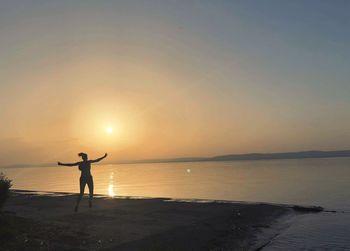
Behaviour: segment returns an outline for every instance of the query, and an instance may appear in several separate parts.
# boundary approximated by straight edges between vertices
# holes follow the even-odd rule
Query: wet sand
[[[3,209],[3,213],[0,218],[0,250],[256,250],[264,243],[258,243],[258,235],[270,228],[283,216],[294,214],[293,210],[287,206],[279,205],[244,203],[237,202],[227,203],[221,202],[175,201],[164,198],[138,198],[118,198],[100,197],[94,199],[93,208],[88,208],[88,199],[84,198],[77,213],[73,211],[77,195],[69,194],[41,195],[14,191]]]

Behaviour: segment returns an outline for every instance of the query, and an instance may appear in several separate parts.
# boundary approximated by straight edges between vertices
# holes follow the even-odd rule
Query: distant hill
[[[350,157],[350,150],[345,150],[343,151],[311,151],[293,152],[271,153],[260,153],[240,154],[222,155],[209,158],[209,160],[215,161],[238,160],[257,160],[280,159],[293,159],[316,158],[325,158],[346,157]]]
[[[210,157],[193,157],[179,158],[157,159],[147,159],[141,160],[121,161],[115,162],[113,163],[109,162],[109,164],[125,164],[148,163],[170,163],[193,162],[216,161],[233,161],[256,160],[263,160],[286,159],[295,159],[318,158],[331,158],[350,157],[350,150],[344,150],[340,151],[310,151],[292,152],[270,153],[258,153],[236,154],[222,155]],[[18,167],[39,167],[56,166],[56,163],[48,163],[46,164],[18,164],[12,165],[0,166],[0,168],[11,167],[15,168]]]
[[[190,162],[213,161],[227,161],[250,160],[262,160],[285,159],[295,159],[318,158],[329,158],[350,157],[350,150],[344,150],[340,151],[310,151],[292,152],[270,153],[259,153],[237,154],[222,155],[211,157],[196,157],[180,158],[158,159],[149,159],[133,161],[127,161],[121,163],[158,163],[181,162]]]

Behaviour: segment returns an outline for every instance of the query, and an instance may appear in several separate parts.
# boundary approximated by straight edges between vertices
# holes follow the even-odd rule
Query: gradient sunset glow
[[[138,159],[215,155],[229,153],[290,151],[311,149],[330,150],[350,148],[349,49],[349,2],[343,1],[286,1],[130,1],[9,1],[0,3],[1,56],[0,61],[0,113],[1,117],[0,144],[0,165],[24,163],[53,163],[58,159],[75,159],[78,152],[87,152],[94,157],[108,151],[110,161]]]

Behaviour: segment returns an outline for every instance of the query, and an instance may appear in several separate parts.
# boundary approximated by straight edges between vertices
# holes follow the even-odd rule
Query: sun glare
[[[110,134],[113,133],[113,128],[112,127],[108,127],[105,129],[106,133]]]

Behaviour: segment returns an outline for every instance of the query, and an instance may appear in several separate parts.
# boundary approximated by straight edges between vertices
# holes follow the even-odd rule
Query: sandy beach
[[[269,229],[283,216],[296,213],[289,206],[247,203],[237,203],[186,201],[175,201],[164,198],[151,199],[147,198],[119,198],[99,197],[94,199],[93,208],[89,209],[87,199],[83,200],[78,213],[73,212],[76,196],[75,194],[51,194],[41,195],[19,191],[13,192],[4,209],[4,213],[1,217],[1,250],[256,250],[265,243],[257,242],[257,236],[267,229]]]
[[[93,208],[88,208],[88,203],[85,197],[82,202],[78,213],[73,212],[76,196],[75,194],[48,194],[40,195],[27,192],[12,192],[1,217],[1,250],[256,250],[265,243],[258,243],[257,236],[267,229],[271,228],[281,217],[295,213],[289,206],[277,205],[231,202],[233,203],[215,202],[183,201],[176,201],[163,198],[119,198],[99,197],[94,200]]]

